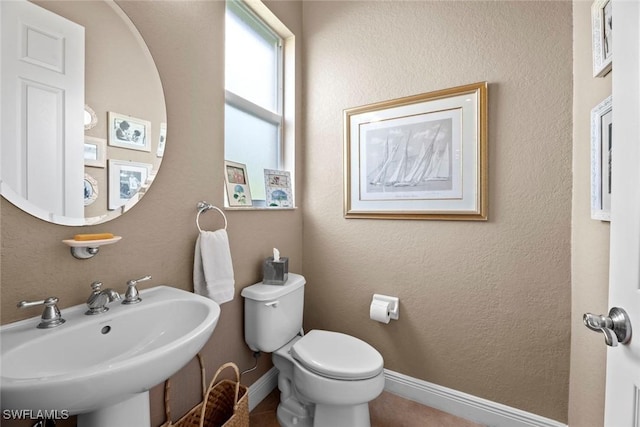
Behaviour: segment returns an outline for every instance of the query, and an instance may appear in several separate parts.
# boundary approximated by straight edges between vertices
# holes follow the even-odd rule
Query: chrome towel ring
[[[223,211],[219,208],[211,204],[204,201],[200,201],[197,205],[198,212],[196,218],[196,224],[199,231],[201,232],[203,231],[199,223],[199,219],[200,215],[204,212],[212,209],[216,210],[221,214],[224,219],[224,229],[227,230],[227,220],[226,216]]]

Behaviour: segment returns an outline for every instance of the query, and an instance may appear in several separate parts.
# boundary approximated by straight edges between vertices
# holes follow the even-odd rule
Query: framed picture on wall
[[[231,161],[225,161],[225,187],[229,206],[242,207],[252,206],[252,201],[246,165]]]
[[[592,109],[591,114],[591,215],[592,219],[604,221],[610,221],[611,196],[611,176],[612,130],[612,97],[610,96]]]
[[[165,123],[161,123],[160,126],[160,132],[156,154],[157,157],[163,157],[164,155],[165,146],[166,142],[167,124]]]
[[[108,112],[108,122],[109,126],[108,139],[108,144],[112,146],[142,151],[150,152],[151,142],[151,124],[149,121],[128,116],[113,112]]]
[[[346,218],[468,220],[487,220],[487,161],[487,82],[482,82],[349,109],[344,112],[344,151],[345,159],[344,182],[345,191],[344,212]]]
[[[106,140],[99,138],[88,136],[84,136],[84,162],[85,166],[92,167],[104,168],[106,165]]]
[[[592,31],[593,69],[593,77],[603,77],[611,71],[612,67],[612,0],[595,0],[592,5],[591,11]]]
[[[89,105],[85,104],[84,109],[84,127],[85,131],[89,130],[93,128],[97,125],[98,121],[97,115],[95,112]]]
[[[151,178],[152,164],[122,160],[108,159],[108,210],[114,210],[124,206],[125,208],[133,202],[137,201],[144,191],[148,186],[148,180]]]
[[[99,194],[98,183],[94,177],[89,174],[85,173],[84,178],[84,206],[88,206],[94,203],[97,199]]]

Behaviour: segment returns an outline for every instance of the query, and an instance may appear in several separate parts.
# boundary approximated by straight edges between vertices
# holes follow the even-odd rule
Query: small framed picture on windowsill
[[[225,161],[225,180],[227,197],[229,206],[234,207],[247,207],[252,206],[252,201],[246,165],[231,161]]]
[[[264,169],[265,183],[265,190],[266,206],[269,208],[289,208],[293,207],[292,188],[290,173],[289,171],[284,171],[268,169]]]

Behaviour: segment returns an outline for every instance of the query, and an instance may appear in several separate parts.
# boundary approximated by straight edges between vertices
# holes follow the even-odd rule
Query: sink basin
[[[118,301],[108,304],[109,309],[106,313],[90,316],[84,314],[87,308],[84,304],[61,310],[66,323],[51,329],[36,329],[40,316],[0,327],[1,358],[0,363],[0,402],[3,410],[62,411],[70,415],[99,411],[146,392],[140,400],[148,399],[148,390],[167,379],[190,361],[209,339],[219,319],[220,307],[211,300],[189,292],[168,286],[157,286],[140,292],[141,303],[125,306]]]

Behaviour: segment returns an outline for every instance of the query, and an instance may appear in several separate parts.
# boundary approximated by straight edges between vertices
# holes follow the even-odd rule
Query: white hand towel
[[[195,247],[194,266],[194,292],[210,298],[219,304],[230,301],[234,298],[235,284],[233,268],[228,238],[226,230],[223,229],[215,231],[201,231],[197,239]]]

